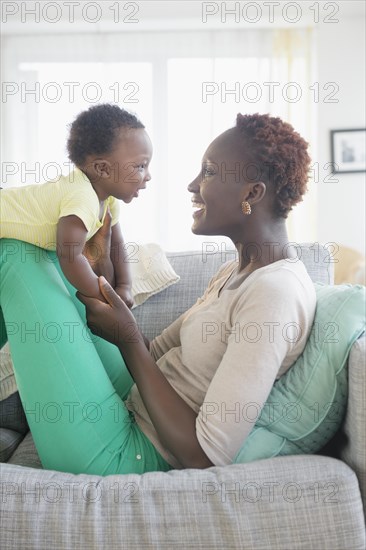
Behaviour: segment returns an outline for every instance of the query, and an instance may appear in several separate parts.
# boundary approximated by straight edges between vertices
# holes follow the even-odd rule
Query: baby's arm
[[[87,296],[99,298],[100,300],[105,301],[99,289],[98,278],[90,266],[88,261],[82,253],[86,240],[87,230],[80,218],[74,215],[60,217],[58,224],[57,231],[57,254],[63,273],[72,285],[83,294]]]
[[[111,246],[111,259],[114,267],[115,281],[115,291],[121,297],[128,307],[132,307],[133,303],[133,298],[131,292],[131,277],[125,249],[124,242],[119,222],[112,227]]]

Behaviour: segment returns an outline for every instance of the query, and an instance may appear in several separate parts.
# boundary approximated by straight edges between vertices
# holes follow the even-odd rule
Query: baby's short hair
[[[101,155],[111,153],[115,139],[120,129],[141,129],[145,128],[136,116],[123,109],[116,105],[110,104],[101,104],[90,107],[88,110],[81,112],[70,126],[70,132],[67,144],[67,148],[69,159],[77,166],[83,165],[88,155],[92,154]]]

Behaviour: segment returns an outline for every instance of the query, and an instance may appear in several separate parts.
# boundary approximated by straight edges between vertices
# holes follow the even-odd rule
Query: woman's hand
[[[100,290],[107,303],[102,302],[95,298],[88,297],[78,292],[76,294],[77,298],[85,305],[87,324],[92,333],[114,344],[122,350],[126,346],[133,343],[144,342],[143,337],[139,330],[138,326],[134,317],[127,306],[124,302],[113,289],[102,275],[99,279],[99,284]]]
[[[93,237],[87,241],[83,250],[83,254],[87,259],[91,267],[96,275],[105,277],[108,282],[114,286],[114,268],[110,257],[111,245],[111,239],[112,233],[111,226],[112,216],[108,207],[104,220],[103,225]]]

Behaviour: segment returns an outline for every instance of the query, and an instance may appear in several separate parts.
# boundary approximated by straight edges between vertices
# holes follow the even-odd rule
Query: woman
[[[5,254],[12,241],[2,242],[2,305],[7,323],[25,318],[28,331],[25,338],[13,328],[9,337],[18,387],[38,452],[45,468],[77,473],[82,472],[102,475],[193,467],[231,464],[255,422],[256,415],[249,414],[249,404],[262,409],[274,383],[296,360],[303,350],[313,322],[316,300],[313,285],[294,248],[288,243],[285,222],[288,213],[305,192],[310,162],[306,143],[288,124],[267,115],[238,115],[236,126],[214,140],[204,154],[201,173],[188,187],[196,210],[192,232],[203,235],[223,235],[229,237],[237,248],[239,261],[223,265],[198,302],[149,344],[141,333],[132,314],[103,277],[99,278],[100,289],[107,303],[74,293],[55,261],[57,272],[52,287],[43,273],[50,267],[45,259],[37,262],[29,254],[22,264],[20,252]],[[74,330],[62,330],[58,340],[47,341],[45,328],[52,324]],[[39,323],[41,338],[31,350],[28,325],[33,327]],[[92,333],[103,337],[92,342],[82,330],[85,314]],[[109,235],[105,226],[101,241],[108,257]],[[45,295],[49,306],[39,311],[37,304]],[[109,262],[97,268],[109,278]],[[70,296],[65,297],[63,283],[69,288]],[[122,356],[134,382],[134,386],[123,363]],[[52,414],[56,417],[53,423],[47,419]]]

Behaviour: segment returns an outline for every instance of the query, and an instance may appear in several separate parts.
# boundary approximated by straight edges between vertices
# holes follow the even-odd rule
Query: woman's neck
[[[289,258],[293,259],[297,257],[297,252],[295,246],[289,243],[285,221],[284,219],[259,228],[257,227],[246,234],[245,238],[234,243],[238,253],[239,263],[239,267],[238,271],[245,271],[249,273],[261,267],[263,267],[279,260]]]

